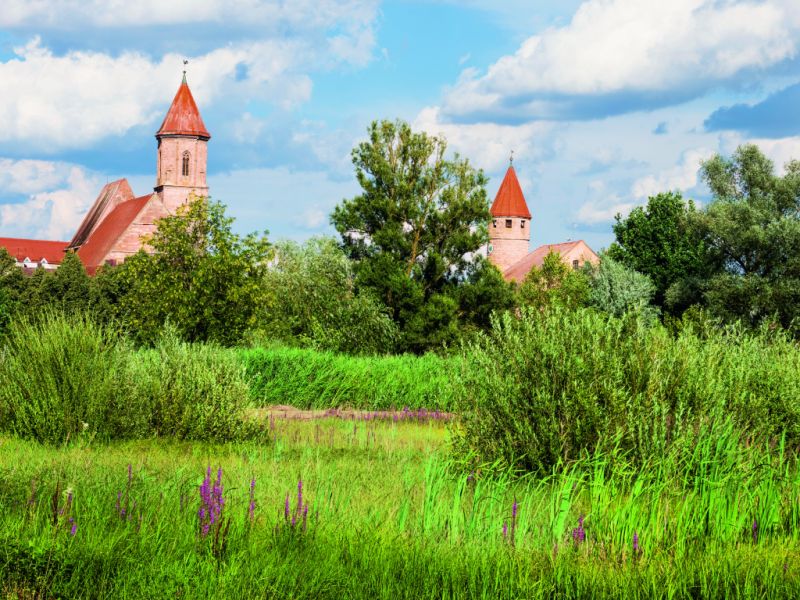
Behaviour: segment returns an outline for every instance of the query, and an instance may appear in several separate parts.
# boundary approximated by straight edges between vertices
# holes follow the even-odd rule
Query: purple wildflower
[[[504,540],[506,540],[508,535],[508,527],[506,522],[503,522],[502,531],[503,536]]]
[[[511,535],[511,540],[512,546],[515,542],[516,522],[517,518],[517,514],[518,506],[516,498],[515,497],[512,507]]]
[[[758,541],[758,523],[756,519],[754,519],[751,530],[752,532],[753,543],[757,543]]]
[[[73,538],[76,534],[77,530],[77,525],[74,521],[74,518],[70,517],[69,522],[71,525],[70,532],[70,534]]]
[[[290,513],[290,509],[289,494],[287,494],[286,497],[284,507],[284,514],[285,520],[289,520]]]
[[[585,541],[586,534],[583,526],[584,520],[583,514],[578,518],[578,527],[573,529],[572,534],[573,540],[577,546],[578,545]]]
[[[128,485],[130,486],[132,482],[132,465],[130,462],[127,467],[128,475]]]
[[[218,469],[216,480],[212,488],[211,479],[211,467],[209,466],[206,471],[206,475],[199,489],[201,504],[198,514],[201,534],[204,538],[209,533],[211,526],[220,522],[224,505],[222,478],[223,473],[221,468]]]
[[[632,547],[634,556],[637,556],[640,552],[639,542],[639,538],[637,532],[634,532],[633,535]]]

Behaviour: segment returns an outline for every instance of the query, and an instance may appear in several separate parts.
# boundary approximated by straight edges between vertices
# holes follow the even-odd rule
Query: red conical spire
[[[531,215],[528,208],[513,166],[510,165],[498,191],[490,212],[493,217],[518,217],[530,219]]]
[[[176,94],[164,120],[156,136],[169,135],[187,135],[210,139],[210,135],[206,129],[188,85],[184,74],[183,80]]]

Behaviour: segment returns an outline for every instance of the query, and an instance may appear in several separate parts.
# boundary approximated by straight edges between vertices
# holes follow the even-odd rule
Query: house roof
[[[527,205],[513,166],[509,166],[504,178],[498,191],[490,211],[493,217],[519,217],[530,219],[531,215]]]
[[[548,244],[540,246],[511,266],[502,274],[506,280],[522,281],[527,275],[533,267],[541,267],[546,256],[552,252],[560,255],[564,255],[583,243],[584,244],[583,240],[579,240],[553,244]]]
[[[191,92],[184,76],[183,80],[176,94],[164,120],[156,136],[169,135],[185,135],[196,136],[208,139],[211,137],[204,124]]]
[[[43,257],[49,264],[59,264],[63,261],[68,242],[62,241],[36,240],[16,238],[0,238],[0,247],[6,248],[10,255],[20,262],[28,258],[32,261],[38,263]]]
[[[87,213],[78,229],[69,244],[69,249],[75,249],[84,244],[95,228],[99,223],[102,216],[113,210],[114,205],[135,198],[127,180],[123,178],[106,184],[101,191],[91,208]]]
[[[102,262],[120,236],[122,235],[154,194],[149,194],[123,202],[113,209],[91,234],[86,242],[78,249],[78,253],[88,272],[93,273],[96,268],[102,265]]]

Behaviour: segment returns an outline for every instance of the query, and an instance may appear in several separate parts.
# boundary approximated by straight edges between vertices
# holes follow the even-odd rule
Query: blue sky
[[[143,0],[127,5],[114,0],[4,0],[0,27],[0,235],[68,240],[105,181],[125,176],[140,195],[154,186],[155,133],[177,88],[184,58],[189,58],[188,79],[210,133],[209,181],[213,197],[226,203],[239,231],[269,230],[272,238],[302,239],[332,232],[327,216],[338,202],[359,193],[348,154],[374,118],[401,118],[426,131],[446,136],[451,147],[490,175],[489,194],[493,197],[514,149],[516,167],[533,216],[531,245],[583,238],[597,250],[611,243],[613,215],[627,212],[658,191],[679,190],[703,203],[709,196],[698,176],[699,163],[716,152],[730,154],[741,142],[757,142],[780,169],[790,158],[800,158],[800,15],[795,0],[560,0],[461,1],[295,0]]]

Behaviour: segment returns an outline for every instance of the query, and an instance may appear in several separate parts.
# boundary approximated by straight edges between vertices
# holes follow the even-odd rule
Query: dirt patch
[[[307,420],[330,418],[335,418],[347,420],[377,420],[400,421],[449,421],[455,418],[455,414],[439,411],[432,411],[424,409],[411,410],[407,409],[391,411],[374,411],[347,409],[328,409],[324,410],[318,409],[306,410],[286,405],[277,405],[249,410],[248,414],[251,418],[260,419],[279,418],[284,419]]]

